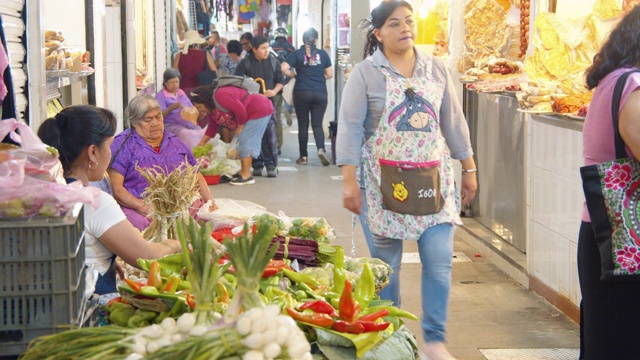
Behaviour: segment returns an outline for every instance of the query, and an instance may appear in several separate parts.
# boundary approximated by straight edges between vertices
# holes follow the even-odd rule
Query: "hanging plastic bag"
[[[209,202],[202,206],[198,212],[198,217],[211,222],[213,226],[213,230],[224,227],[231,228],[242,225],[253,216],[267,213],[266,208],[252,202],[241,200],[236,200],[221,198],[215,200],[218,207],[215,211],[209,211]]]
[[[56,182],[60,184],[65,184],[63,169],[55,150],[49,151],[51,148],[47,147],[31,129],[28,125],[15,119],[5,119],[0,122],[0,139],[4,139],[8,135],[12,140],[21,145],[21,147],[15,147],[11,145],[5,144],[0,148],[0,153],[10,155],[19,158],[25,159],[25,175],[40,179],[47,181]]]
[[[236,160],[240,160],[241,159],[239,143],[239,139],[238,136],[234,136],[227,149],[226,155],[228,159]]]

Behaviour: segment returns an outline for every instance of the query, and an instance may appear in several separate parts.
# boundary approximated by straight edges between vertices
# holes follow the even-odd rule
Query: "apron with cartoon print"
[[[430,227],[443,223],[460,224],[459,211],[459,197],[456,192],[449,151],[441,131],[439,116],[445,85],[437,83],[431,74],[432,60],[429,59],[425,69],[425,76],[418,78],[399,78],[384,67],[379,68],[386,78],[386,102],[379,125],[374,133],[363,146],[361,168],[367,203],[367,220],[373,234],[386,238],[416,240]]]

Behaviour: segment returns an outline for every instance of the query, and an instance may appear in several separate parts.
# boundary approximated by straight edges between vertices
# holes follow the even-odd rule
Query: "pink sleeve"
[[[246,123],[248,120],[248,114],[246,108],[238,98],[237,96],[239,92],[247,92],[239,89],[238,90],[231,88],[220,88],[216,91],[215,96],[216,100],[220,105],[234,114],[236,122],[240,125]]]

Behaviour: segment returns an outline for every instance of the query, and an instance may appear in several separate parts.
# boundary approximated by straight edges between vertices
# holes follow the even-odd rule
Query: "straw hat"
[[[196,45],[204,43],[206,41],[197,31],[193,30],[189,30],[185,32],[185,34],[183,44],[184,44],[182,53],[187,55],[188,50],[191,45],[196,44]]]

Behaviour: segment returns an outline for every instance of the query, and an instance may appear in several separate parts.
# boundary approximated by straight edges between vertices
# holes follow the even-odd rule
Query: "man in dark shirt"
[[[253,51],[246,56],[238,65],[236,69],[236,75],[245,75],[257,79],[262,79],[264,82],[264,88],[261,92],[273,101],[275,96],[279,94],[284,84],[284,77],[281,70],[279,61],[270,53],[268,39],[263,36],[259,35],[254,37],[251,41]],[[253,159],[253,176],[262,176],[264,167],[266,166],[267,172],[267,177],[277,177],[277,167],[278,153],[276,127],[275,117],[272,116],[263,136],[262,141],[261,153],[259,157]]]
[[[281,64],[286,60],[286,57],[295,51],[295,48],[287,41],[288,33],[285,28],[280,27],[274,32],[275,40],[271,45],[271,48],[277,57]],[[283,142],[283,129],[281,119],[283,101],[282,92],[275,96],[275,111],[276,127],[278,142],[278,155],[280,153]],[[285,107],[285,115],[287,123],[290,127],[292,124],[291,113]],[[290,80],[286,77],[285,84]]]

